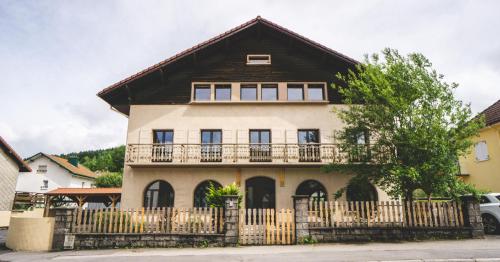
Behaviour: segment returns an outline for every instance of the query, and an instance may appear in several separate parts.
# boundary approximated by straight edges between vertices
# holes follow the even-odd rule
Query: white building
[[[20,172],[28,172],[32,170],[30,168],[22,159],[7,143],[7,142],[0,137],[0,227],[8,226],[9,223],[10,213],[15,195],[16,181]]]
[[[43,193],[59,188],[90,188],[94,182],[97,175],[79,163],[77,158],[71,158],[68,160],[52,155],[41,153],[39,153],[25,160],[32,169],[32,172],[20,174],[17,181],[16,192]]]

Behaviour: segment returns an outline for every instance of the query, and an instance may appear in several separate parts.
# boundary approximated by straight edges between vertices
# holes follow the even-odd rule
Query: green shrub
[[[95,182],[95,186],[98,187],[110,188],[111,187],[121,187],[122,185],[122,173],[105,172],[104,173],[96,178]]]
[[[215,187],[211,182],[206,195],[207,203],[210,207],[224,207],[224,204],[225,205],[223,196],[232,195],[237,195],[238,197],[238,207],[241,207],[242,198],[239,187],[234,183],[220,188]]]
[[[309,236],[305,237],[300,240],[299,239],[299,244],[313,244],[317,243],[317,240],[311,237],[312,236]]]

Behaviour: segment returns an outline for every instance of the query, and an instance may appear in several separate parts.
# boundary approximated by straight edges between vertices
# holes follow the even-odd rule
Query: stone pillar
[[[464,221],[464,225],[471,228],[471,234],[472,238],[484,238],[484,229],[481,216],[480,209],[479,201],[472,197],[463,197],[462,200],[462,206]]]
[[[309,196],[305,195],[296,195],[292,196],[294,204],[295,214],[295,234],[297,243],[302,243],[304,239],[310,237],[310,234],[308,224],[308,218],[309,200]]]
[[[71,230],[73,222],[73,213],[75,209],[65,208],[56,208],[52,210],[54,210],[55,216],[54,231],[52,243],[52,250],[62,250],[64,247],[64,243],[66,234],[71,233]]]
[[[235,246],[238,244],[239,234],[239,213],[238,200],[239,196],[235,195],[231,195],[227,196],[223,196],[225,205],[224,208],[224,222],[225,246]]]

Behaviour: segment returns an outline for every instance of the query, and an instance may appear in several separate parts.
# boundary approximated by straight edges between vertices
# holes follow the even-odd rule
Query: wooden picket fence
[[[431,227],[463,227],[464,223],[462,209],[461,205],[455,202],[417,202],[395,201],[311,201],[309,207],[308,220],[310,227]]]
[[[72,233],[100,233],[104,234],[115,233],[154,234],[166,234],[170,233],[179,234],[213,234],[223,232],[223,208],[172,208],[151,208],[123,209],[112,208],[100,209],[75,209],[73,216],[73,222]]]
[[[273,209],[240,209],[239,224],[240,222],[239,235],[240,245],[276,245],[295,244],[295,214],[293,209],[283,209],[276,211]]]

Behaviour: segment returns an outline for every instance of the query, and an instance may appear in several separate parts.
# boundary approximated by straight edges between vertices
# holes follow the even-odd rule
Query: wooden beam
[[[52,196],[47,196],[45,200],[44,216],[44,217],[48,217],[49,216],[49,212],[51,203]]]
[[[258,24],[257,27],[257,39],[260,41],[262,38],[262,33],[261,24]]]
[[[111,204],[112,208],[115,208],[116,204],[117,201],[120,196],[116,195],[111,195],[107,197],[111,200]]]
[[[133,94],[129,85],[127,84],[126,83],[125,88],[127,92],[128,100],[129,103],[132,103],[134,101],[133,96]]]
[[[78,202],[78,206],[81,207],[83,207],[84,203],[85,205],[85,201],[87,197],[88,196],[76,196]]]

